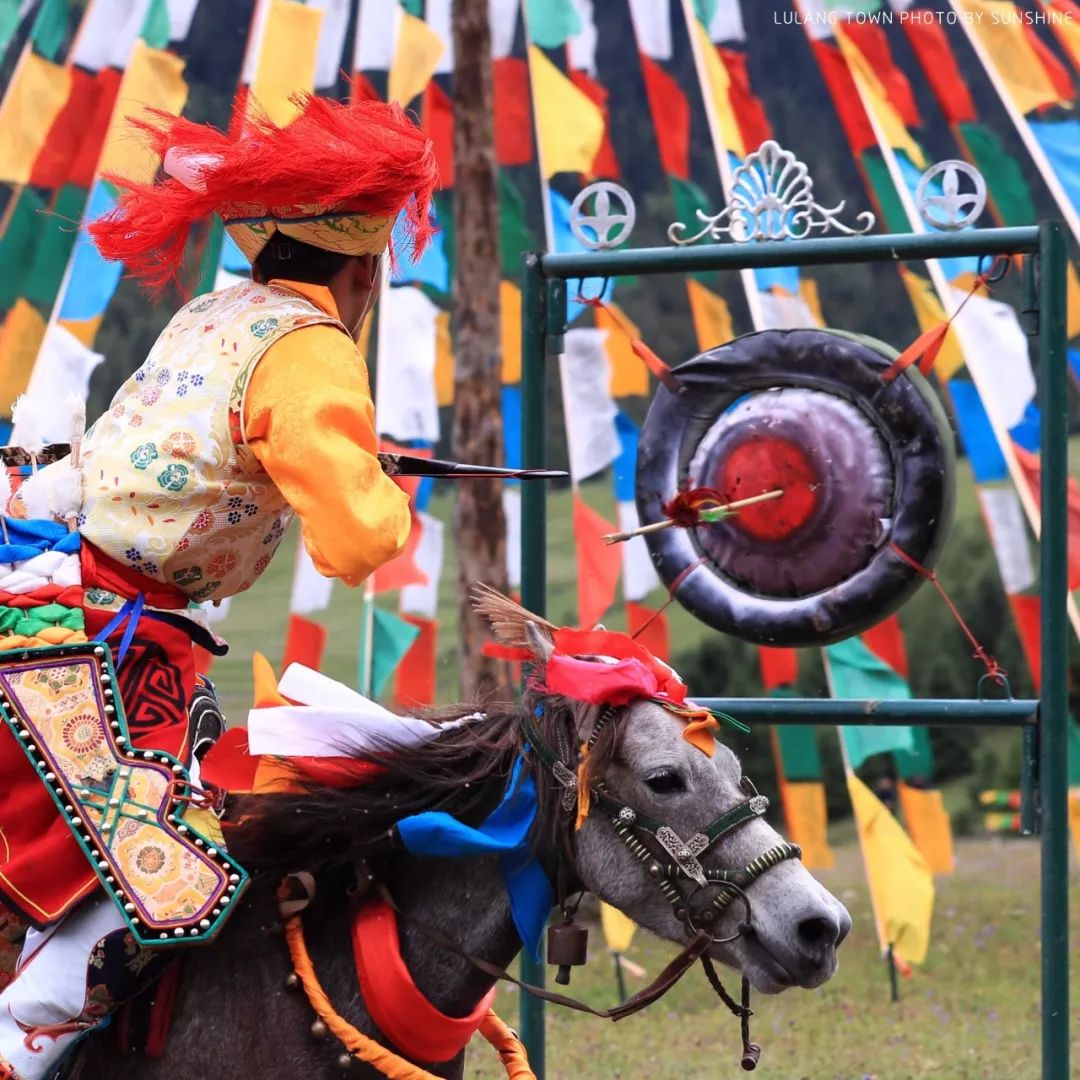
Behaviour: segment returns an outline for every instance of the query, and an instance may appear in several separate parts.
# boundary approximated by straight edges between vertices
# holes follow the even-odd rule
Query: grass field
[[[847,905],[853,916],[853,931],[842,948],[839,974],[818,992],[791,990],[778,997],[755,997],[753,1036],[764,1048],[756,1078],[771,1080],[1034,1080],[1040,1076],[1038,841],[976,839],[958,842],[956,873],[938,881],[931,948],[926,964],[901,983],[901,1002],[891,1003],[885,963],[880,959],[858,849],[850,844],[839,849],[836,869],[817,875]],[[699,969],[693,969],[659,1004],[616,1025],[549,1006],[547,1063],[549,1080],[595,1077],[607,1080],[699,1080],[740,1077],[738,1023],[715,1000]],[[597,925],[591,931],[590,965],[575,972],[571,991],[600,1008],[616,1003],[613,963]],[[628,956],[653,977],[673,954],[673,947],[640,931]],[[489,1047],[475,1042],[465,1074],[472,1080],[494,1080],[503,1074]],[[1080,1075],[1080,973],[1074,964],[1072,982],[1073,1076]],[[509,1024],[517,1026],[518,993],[513,988],[499,991],[495,1008]],[[1075,862],[1071,876],[1071,929],[1074,943],[1080,936],[1080,893]],[[644,984],[629,978],[630,993]]]

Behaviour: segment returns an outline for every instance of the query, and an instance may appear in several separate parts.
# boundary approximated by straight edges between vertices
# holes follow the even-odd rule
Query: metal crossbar
[[[1066,245],[1062,224],[1051,220],[1036,227],[975,230],[952,233],[885,235],[770,242],[526,256],[523,283],[523,466],[538,469],[546,465],[546,362],[560,351],[566,324],[566,281],[574,279],[773,267],[925,260],[963,256],[1032,255],[1037,260],[1038,273],[1025,276],[1030,292],[1026,306],[1037,312],[1041,432],[1041,635],[1042,690],[1040,701],[982,700],[851,701],[815,699],[703,699],[709,706],[763,723],[861,725],[875,724],[1017,726],[1023,731],[1022,820],[1030,831],[1038,824],[1041,847],[1041,899],[1042,1077],[1046,1080],[1068,1080],[1070,1047],[1069,1002],[1067,714],[1067,458]],[[522,496],[522,599],[525,606],[541,615],[546,609],[546,489],[539,483],[524,486]],[[537,1078],[545,1077],[544,1003],[526,995],[521,1004],[521,1031]],[[525,979],[539,983],[544,969],[526,956],[522,962]]]

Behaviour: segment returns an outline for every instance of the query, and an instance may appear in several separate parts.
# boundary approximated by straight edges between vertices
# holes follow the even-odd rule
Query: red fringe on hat
[[[126,189],[116,208],[88,227],[104,258],[124,261],[129,271],[152,289],[160,289],[178,276],[192,227],[225,206],[235,218],[243,213],[236,204],[251,204],[251,216],[299,216],[316,204],[321,212],[350,211],[378,216],[394,216],[405,208],[407,229],[418,256],[434,232],[429,212],[438,174],[433,144],[396,104],[365,100],[344,103],[300,94],[294,100],[303,111],[284,129],[263,115],[248,116],[238,138],[158,110],[148,110],[145,118],[129,118],[129,124],[145,136],[149,146],[160,157],[172,148],[190,158],[213,154],[218,160],[197,171],[200,190],[193,190],[172,176],[152,184],[130,184],[118,176],[105,177]]]

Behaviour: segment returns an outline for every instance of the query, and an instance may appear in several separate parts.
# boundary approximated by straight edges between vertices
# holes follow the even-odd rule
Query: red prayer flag
[[[615,545],[606,545],[603,539],[605,535],[618,531],[617,526],[607,520],[583,501],[576,491],[573,497],[573,529],[576,549],[579,605],[579,625],[585,629],[591,629],[597,624],[614,601],[622,562],[621,553]]]
[[[1031,46],[1037,55],[1059,97],[1065,101],[1072,101],[1076,95],[1075,86],[1071,75],[1065,67],[1039,35],[1032,24],[1025,22],[1023,28]]]
[[[658,610],[633,601],[626,601],[626,608],[629,635],[648,649],[658,659],[669,662],[670,648],[669,627],[666,614],[662,609]]]
[[[435,155],[439,171],[439,187],[443,189],[452,187],[454,172],[453,143],[453,111],[451,98],[436,81],[431,80],[424,93],[422,111],[424,131],[433,142]]]
[[[674,78],[661,68],[651,57],[641,54],[641,61],[646,90],[657,138],[662,165],[665,171],[682,179],[689,179],[689,156],[690,110],[687,100]]]
[[[54,119],[44,142],[33,164],[30,179],[30,185],[57,189],[67,182],[71,166],[87,132],[92,124],[99,91],[99,84],[95,74],[73,65],[70,70],[71,88],[66,103]]]
[[[521,165],[533,161],[533,142],[530,106],[531,92],[527,61],[518,58],[508,57],[494,60],[493,67],[495,145],[496,159],[500,165]]]
[[[863,23],[851,21],[844,23],[844,32],[866,59],[883,88],[888,100],[896,109],[906,127],[916,127],[921,125],[921,119],[910,82],[893,60],[886,35],[880,25],[868,22]]]
[[[422,523],[414,510],[411,516],[411,527],[409,536],[404,549],[400,555],[376,569],[373,576],[373,589],[376,594],[403,588],[409,585],[422,585],[428,583],[428,576],[419,567],[416,562],[416,555],[423,529]]]
[[[909,664],[904,640],[898,616],[892,615],[868,630],[861,635],[863,642],[872,653],[889,666],[906,681],[909,677]]]
[[[938,103],[950,124],[956,124],[976,121],[977,114],[966,82],[960,72],[953,52],[942,24],[937,21],[905,20],[903,24],[910,44],[919,62],[923,72]]]
[[[123,73],[116,68],[103,68],[95,75],[96,93],[93,109],[88,122],[81,132],[77,151],[73,151],[68,179],[71,183],[89,189],[93,183],[106,134],[108,129]]]
[[[1067,498],[1068,558],[1068,587],[1070,591],[1080,588],[1080,486],[1073,476],[1068,479]],[[1024,449],[1014,442],[1013,446],[1014,452],[1028,482],[1032,494],[1037,505],[1041,505],[1041,470],[1039,456]]]
[[[326,628],[319,624],[302,616],[290,614],[282,668],[283,671],[292,663],[298,663],[315,670],[319,670],[327,636]]]
[[[401,613],[403,620],[418,628],[420,632],[398,665],[395,676],[395,699],[402,706],[408,708],[432,705],[436,699],[436,669],[438,621]]]
[[[1009,602],[1022,648],[1032,674],[1037,693],[1041,690],[1041,598],[1037,595],[1009,595]]]
[[[827,86],[851,149],[857,153],[878,145],[875,134],[863,107],[856,85],[847,64],[838,47],[822,40],[812,42],[812,49],[825,82]],[[845,32],[850,28],[845,23]]]
[[[608,91],[599,83],[582,70],[572,70],[569,74],[572,83],[596,104],[603,116],[605,128],[603,137],[592,164],[592,172],[594,176],[618,180],[620,174],[618,162],[610,136],[610,126],[608,106]]]
[[[796,650],[789,648],[759,647],[758,654],[763,686],[767,693],[781,687],[793,685],[798,675],[798,654]]]
[[[729,99],[746,150],[749,154],[759,148],[761,144],[772,137],[773,132],[762,102],[753,92],[747,68],[747,57],[745,53],[734,49],[716,47],[730,78]]]

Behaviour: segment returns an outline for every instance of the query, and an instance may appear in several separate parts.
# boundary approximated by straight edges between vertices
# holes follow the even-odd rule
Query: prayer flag
[[[576,484],[610,465],[620,453],[621,444],[615,428],[617,409],[610,392],[610,365],[604,347],[606,331],[589,328],[577,328],[566,332],[564,350],[560,362],[571,476]]]
[[[438,610],[439,589],[444,559],[444,525],[441,520],[427,513],[419,512],[420,538],[414,556],[414,563],[426,581],[405,586],[401,592],[400,609],[403,614],[417,615],[429,620],[435,618]]]
[[[533,140],[529,70],[525,60],[509,56],[493,61],[494,132],[496,160],[503,166],[529,164],[533,157]],[[500,174],[500,192],[503,179]]]
[[[324,610],[329,606],[332,593],[334,579],[320,574],[316,568],[302,540],[297,547],[290,605],[290,610],[293,614],[305,616]]]
[[[629,0],[629,4],[638,48],[641,53],[654,60],[671,60],[673,52],[670,0]]]
[[[371,697],[381,696],[398,666],[420,634],[420,627],[380,607],[374,607],[372,620],[371,677]]]
[[[944,324],[947,318],[932,283],[906,269],[901,267],[900,274],[911,301],[920,330],[924,333]],[[947,333],[934,362],[934,372],[942,382],[951,379],[964,365],[964,357],[956,333]]]
[[[631,636],[642,644],[655,656],[665,662],[670,660],[670,640],[668,620],[664,609],[655,609],[628,599],[626,606],[628,631]]]
[[[982,401],[974,384],[967,380],[953,379],[947,385],[962,442],[977,484],[1007,479],[1008,474],[1006,463]]]
[[[794,683],[798,676],[798,654],[796,649],[759,646],[758,655],[763,687],[768,692]]]
[[[403,621],[416,628],[419,632],[397,667],[394,697],[400,705],[407,708],[426,707],[434,704],[437,696],[437,675],[436,670],[438,629],[439,623],[434,619],[418,617],[414,615],[402,615]]]
[[[13,402],[27,387],[46,329],[44,320],[37,310],[21,296],[8,311],[0,328],[0,415],[10,416]]]
[[[389,72],[388,85],[388,100],[406,106],[422,93],[430,81],[445,50],[445,46],[437,33],[421,19],[404,12],[401,19],[393,62]]]
[[[901,958],[910,963],[923,963],[928,949],[934,894],[932,875],[925,859],[893,816],[859,778],[849,772],[847,779],[869,883],[880,945],[883,952],[891,945]]]
[[[621,561],[619,553],[612,547],[604,544],[602,536],[616,531],[615,526],[584,502],[576,490],[573,495],[573,530],[576,549],[579,626],[590,630],[601,620],[614,601]]]
[[[953,849],[950,818],[945,809],[940,791],[917,788],[901,781],[897,786],[901,811],[912,841],[924,859],[931,873],[935,876],[952,873],[954,869]]]
[[[292,98],[295,93],[312,91],[315,86],[317,60],[323,12],[316,7],[292,0],[269,0],[269,8],[263,25],[251,87],[251,98],[278,126],[286,126],[300,113]]]
[[[893,614],[864,632],[861,636],[864,645],[877,657],[890,667],[906,681],[909,677],[909,664],[902,632],[898,616]]]
[[[649,371],[645,364],[632,348],[632,340],[640,337],[640,330],[617,305],[610,303],[595,310],[596,327],[607,332],[604,344],[611,368],[610,390],[612,397],[647,396],[649,391]]]
[[[733,339],[735,335],[730,311],[726,302],[723,298],[692,278],[687,278],[687,287],[692,317],[698,348],[702,351],[725,344]]]
[[[794,782],[786,780],[780,786],[782,804],[789,839],[802,849],[802,862],[809,869],[831,869],[835,864],[835,856],[827,840],[827,808],[824,785],[819,781],[808,781]]]
[[[290,614],[282,666],[282,670],[286,670],[290,665],[296,663],[317,671],[320,667],[328,632],[325,627],[298,614]]]
[[[557,68],[540,49],[533,45],[528,50],[529,68],[535,105],[537,133],[544,175],[549,178],[560,172],[574,172],[592,176],[592,164],[601,145],[605,130],[604,118],[600,109]]]
[[[975,122],[977,115],[967,84],[959,70],[954,53],[941,22],[936,19],[909,19],[901,21],[906,35],[939,106],[950,124]]]
[[[436,345],[436,319],[440,311],[424,292],[412,285],[386,289],[382,295],[380,317],[384,324],[380,332],[386,342],[393,342],[393,360],[377,365],[377,425],[379,432],[401,442],[419,439],[431,443],[438,442],[440,431],[435,385]]]
[[[992,544],[1005,592],[1010,595],[1026,592],[1036,581],[1023,511],[1015,490],[1010,486],[979,486],[977,492]]]
[[[510,384],[520,382],[522,377],[522,300],[520,287],[514,282],[502,279],[499,286],[501,350],[501,382]]]
[[[621,955],[629,949],[636,931],[636,926],[631,919],[616,908],[602,901],[600,906],[602,929],[607,948],[614,954]]]
[[[353,65],[356,72],[373,71],[389,71],[395,54],[394,47],[397,32],[398,21],[404,17],[401,6],[396,3],[388,3],[384,0],[360,0]]]
[[[66,103],[71,90],[72,78],[70,69],[54,64],[31,51],[26,51],[18,61],[10,83],[0,101],[0,181],[22,185],[29,181],[34,163],[45,142],[47,134]]]
[[[644,538],[637,536],[613,546],[610,550],[618,550],[621,554],[623,574],[623,594],[628,601],[636,602],[644,600],[660,583]],[[636,504],[633,500],[617,503],[619,531],[631,532],[641,525]]]
[[[582,28],[582,22],[573,0],[526,0],[529,33],[533,42],[543,48],[554,49],[566,43],[568,38],[580,32]]]
[[[643,53],[641,60],[643,77],[663,169],[669,174],[685,181],[689,177],[690,110],[688,101],[675,79],[648,55]]]
[[[322,10],[323,14],[316,55],[314,82],[315,88],[332,88],[337,85],[343,66],[343,56],[350,14],[351,0],[309,0],[310,6]]]
[[[512,51],[518,23],[520,0],[489,0],[489,15],[491,27],[492,59],[496,61],[508,57]]]
[[[85,402],[88,395],[90,376],[103,361],[105,356],[90,349],[60,324],[54,323],[46,329],[37,359],[31,373],[27,389],[38,400],[47,400],[51,395],[76,394]],[[45,434],[48,441],[61,442],[68,441],[70,434],[63,423],[52,421]]]

